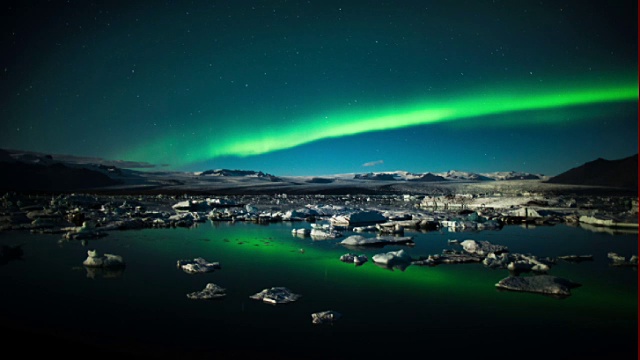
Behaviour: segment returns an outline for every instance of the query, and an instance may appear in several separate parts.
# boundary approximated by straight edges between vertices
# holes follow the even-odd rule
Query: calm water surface
[[[206,223],[190,229],[155,229],[115,232],[84,245],[76,241],[59,243],[60,235],[38,235],[21,232],[0,232],[0,245],[23,244],[24,258],[0,265],[2,324],[8,342],[26,340],[34,346],[23,347],[24,354],[45,348],[52,352],[85,354],[89,351],[109,353],[119,351],[151,357],[186,355],[255,355],[264,358],[327,358],[433,356],[489,358],[554,358],[597,357],[637,359],[638,281],[636,269],[609,266],[608,251],[628,257],[638,253],[638,234],[611,235],[563,225],[528,228],[510,225],[498,231],[405,233],[414,236],[416,246],[391,246],[356,251],[372,257],[376,253],[405,249],[414,257],[438,253],[449,247],[447,239],[485,240],[508,246],[510,251],[552,257],[570,254],[593,254],[594,261],[575,264],[559,261],[548,273],[583,284],[562,300],[536,294],[499,291],[493,285],[510,274],[505,270],[491,270],[480,264],[441,265],[434,267],[410,266],[403,271],[383,269],[370,261],[359,267],[339,261],[340,255],[354,251],[337,244],[342,239],[319,241],[291,236],[291,228],[309,227],[308,223],[280,223],[265,225],[238,223]],[[91,274],[81,265],[88,249],[121,255],[127,264],[123,272]],[[303,296],[295,303],[270,305],[248,298],[253,294],[271,286],[284,286]],[[212,273],[189,275],[176,268],[176,260],[198,257],[221,262],[222,269]],[[212,301],[189,300],[185,294],[203,289],[209,281],[228,289],[226,298]],[[344,316],[333,325],[312,325],[311,313],[325,310],[336,310]]]

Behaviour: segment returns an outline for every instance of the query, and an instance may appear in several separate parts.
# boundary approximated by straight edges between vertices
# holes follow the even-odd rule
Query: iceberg
[[[177,267],[188,273],[192,274],[199,273],[213,272],[214,270],[221,269],[219,262],[208,262],[203,258],[199,257],[192,260],[177,260]]]
[[[383,222],[387,222],[387,218],[381,213],[372,209],[371,211],[362,211],[354,212],[349,214],[341,215],[336,215],[332,216],[330,220],[333,225],[340,226],[349,226],[364,225]]]
[[[279,304],[292,302],[298,300],[301,296],[301,295],[293,293],[286,287],[272,287],[268,289],[264,289],[256,294],[250,296],[251,299],[257,300],[261,300],[266,303],[273,304]]]
[[[363,264],[368,261],[368,260],[367,256],[363,254],[359,255],[350,253],[346,254],[345,254],[340,257],[340,260],[344,262],[353,263],[357,265],[358,266]]]
[[[483,256],[485,256],[490,253],[494,253],[497,255],[503,252],[508,252],[508,248],[505,246],[492,244],[487,241],[481,241],[477,242],[474,240],[463,240],[460,244],[467,253]]]
[[[116,268],[125,266],[122,256],[110,254],[105,254],[102,256],[95,250],[87,250],[88,257],[84,260],[83,265],[87,267],[110,268]]]
[[[501,280],[495,285],[497,288],[515,291],[529,292],[555,296],[561,298],[566,297],[571,295],[571,289],[577,287],[581,286],[581,284],[565,279],[549,275],[538,275],[525,277],[517,276],[511,276]]]
[[[193,299],[208,300],[220,298],[226,296],[226,289],[223,288],[213,283],[208,283],[205,288],[201,291],[193,292],[186,295],[188,299]]]
[[[407,267],[411,264],[411,256],[403,250],[395,251],[373,255],[372,259],[376,264],[388,269],[393,270],[393,268],[397,268],[403,271]]]
[[[312,319],[312,323],[315,324],[332,323],[337,320],[341,318],[342,315],[340,313],[330,310],[326,311],[324,311],[311,314]]]
[[[351,235],[340,242],[341,245],[350,246],[382,246],[392,244],[402,244],[411,245],[415,244],[412,237],[381,236],[373,238],[367,238],[363,236],[359,235]]]

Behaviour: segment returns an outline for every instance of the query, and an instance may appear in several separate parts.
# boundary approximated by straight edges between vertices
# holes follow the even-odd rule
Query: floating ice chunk
[[[213,283],[208,283],[205,288],[201,291],[195,292],[190,293],[186,295],[189,299],[194,299],[207,300],[219,298],[226,296],[226,289],[219,286]]]
[[[342,236],[342,233],[332,229],[328,229],[324,228],[315,227],[311,229],[310,234],[313,240],[317,240],[332,239],[338,238]]]
[[[359,235],[351,235],[340,242],[340,244],[347,245],[365,245],[375,241],[375,239],[370,238],[368,239],[363,236]]]
[[[636,255],[632,255],[627,262],[626,258],[623,256],[621,256],[614,252],[611,252],[607,254],[608,258],[612,260],[612,266],[633,266],[637,267],[638,263],[638,258]]]
[[[414,243],[412,237],[385,236],[380,236],[373,238],[367,238],[363,236],[359,235],[351,235],[345,239],[340,242],[341,245],[352,246],[380,246],[392,244],[402,244],[413,245]]]
[[[492,244],[487,241],[481,241],[477,242],[474,240],[463,240],[460,244],[467,253],[474,254],[484,256],[489,254],[493,252],[497,255],[503,252],[508,252],[508,248],[505,246]]]
[[[104,256],[100,256],[96,250],[87,250],[88,257],[84,260],[83,265],[89,267],[95,267],[112,268],[123,267],[125,264],[122,257],[118,255],[108,254],[104,254]]]
[[[278,304],[292,302],[298,300],[302,295],[292,293],[288,288],[284,287],[272,287],[269,289],[265,289],[249,297],[256,300],[261,300],[266,303],[274,304]]]
[[[402,262],[403,263],[410,263],[411,259],[410,255],[403,250],[393,251],[374,255],[372,258],[375,263],[386,265],[391,265],[394,263]]]
[[[354,226],[359,226],[388,221],[379,211],[371,210],[369,211],[358,211],[347,214],[341,215],[336,215],[332,216],[330,220],[333,225]]]
[[[368,260],[367,256],[363,254],[359,255],[348,253],[349,254],[345,254],[340,257],[340,260],[344,262],[353,263],[357,265],[361,265],[368,261]]]
[[[292,229],[292,235],[304,237],[305,236],[309,236],[311,232],[311,230],[306,228],[301,228],[299,229]]]
[[[537,275],[524,277],[518,276],[511,276],[499,281],[495,286],[502,289],[517,291],[530,292],[556,296],[561,297],[566,297],[571,295],[570,289],[581,286],[582,285],[569,280],[549,275]]]
[[[199,257],[192,260],[177,260],[177,267],[188,273],[194,274],[195,273],[202,273],[211,272],[217,269],[221,269],[220,262],[208,262],[203,258]]]
[[[313,324],[332,323],[337,320],[341,318],[342,315],[340,313],[330,310],[326,311],[324,311],[311,314]]]

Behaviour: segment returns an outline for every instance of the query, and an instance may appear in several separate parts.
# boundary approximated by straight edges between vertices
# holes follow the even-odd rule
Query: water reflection
[[[21,260],[24,253],[22,249],[22,245],[11,246],[3,245],[0,249],[0,266],[6,265],[12,261]]]
[[[448,233],[446,229],[416,235],[414,247],[397,246],[390,249],[411,252],[413,256],[440,253],[457,236],[461,241],[468,238],[507,246],[513,251],[556,256],[567,254],[593,254],[596,260],[578,266],[562,261],[550,271],[553,275],[582,282],[584,286],[576,290],[569,301],[552,301],[540,295],[497,290],[494,283],[511,274],[504,270],[490,270],[480,265],[457,265],[406,269],[411,263],[366,264],[361,268],[338,260],[347,247],[338,244],[342,239],[320,242],[291,236],[291,230],[300,224],[273,224],[267,228],[247,223],[218,223],[218,227],[202,226],[192,229],[125,231],[116,236],[88,242],[103,251],[114,251],[133,263],[124,278],[124,269],[87,268],[81,265],[73,269],[83,273],[69,273],[69,267],[78,264],[79,253],[87,250],[78,242],[68,242],[62,249],[57,246],[57,237],[16,233],[2,240],[6,246],[24,242],[25,259],[39,266],[8,266],[0,269],[0,279],[3,286],[3,303],[17,310],[6,316],[17,324],[18,313],[28,313],[33,320],[27,327],[43,324],[53,327],[64,321],[68,328],[83,329],[85,319],[74,315],[94,311],[98,301],[107,316],[100,319],[106,323],[94,334],[132,343],[141,339],[186,350],[232,344],[240,338],[262,339],[263,343],[247,342],[258,350],[268,346],[285,347],[293,343],[303,344],[304,352],[320,343],[330,344],[340,338],[363,343],[379,334],[368,330],[373,318],[386,332],[385,339],[416,344],[427,338],[448,348],[455,346],[460,336],[478,340],[478,347],[494,340],[491,334],[504,334],[504,328],[516,329],[506,351],[520,351],[522,337],[538,343],[553,339],[574,349],[591,344],[633,353],[637,334],[637,273],[630,268],[611,270],[605,255],[612,251],[627,257],[637,253],[637,235],[618,236],[619,241],[602,241],[602,235],[568,226],[525,228],[507,225],[500,232]],[[304,295],[304,301],[275,311],[269,306],[254,306],[245,296],[272,284],[283,285]],[[205,280],[186,277],[175,269],[175,259],[208,255],[230,265],[218,273],[207,275]],[[191,301],[184,295],[201,288],[209,281],[234,288],[226,300],[213,307]],[[331,330],[311,328],[309,312],[335,307],[346,316]],[[56,312],[40,305],[41,299],[34,295],[43,285],[52,288],[49,304],[55,304]],[[379,316],[380,309],[396,303],[394,317]],[[353,252],[371,257],[381,252],[367,247]],[[439,330],[426,329],[423,323],[405,319],[428,319]],[[125,318],[146,320],[132,322],[132,326],[121,327]],[[225,324],[224,329],[212,330],[211,323]],[[470,318],[480,325],[476,327],[458,326],[469,323]],[[276,246],[262,246],[266,238]],[[289,332],[273,332],[274,325]],[[591,335],[598,341],[584,341]],[[210,341],[215,330],[216,342]],[[159,308],[163,317],[158,321]]]
[[[90,267],[84,266],[86,273],[86,278],[94,279],[99,277],[106,278],[118,278],[122,276],[126,267],[110,268],[94,267]]]
[[[636,227],[632,228],[612,227],[597,226],[592,224],[580,223],[579,227],[592,232],[601,233],[606,233],[612,235],[638,235],[638,228]]]
[[[392,261],[394,260],[390,261],[386,264],[373,262],[376,266],[380,267],[380,268],[392,271],[396,270],[405,271],[407,267],[411,265],[411,263],[410,262],[402,261]]]

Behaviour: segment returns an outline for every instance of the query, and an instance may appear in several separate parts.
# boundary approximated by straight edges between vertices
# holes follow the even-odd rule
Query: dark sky
[[[318,175],[355,172],[404,170],[417,172],[457,170],[485,172],[514,170],[554,175],[597,158],[619,159],[638,152],[637,1],[298,1],[17,1],[2,5],[1,106],[0,147],[5,148],[165,164],[171,169],[195,171],[216,168],[261,170],[278,175]]]

